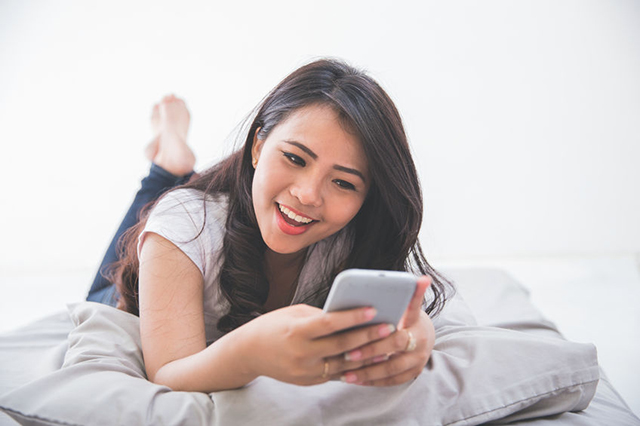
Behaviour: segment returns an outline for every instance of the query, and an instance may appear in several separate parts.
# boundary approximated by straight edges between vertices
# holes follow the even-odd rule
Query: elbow
[[[190,371],[184,369],[184,364],[178,360],[176,361],[170,362],[148,373],[147,377],[149,381],[155,384],[168,387],[173,391],[200,392],[209,392],[206,388],[205,384],[198,380],[194,380]]]
[[[175,382],[174,377],[171,373],[170,368],[166,363],[165,365],[147,370],[147,377],[148,381],[158,385],[169,387],[171,390],[176,391],[185,390],[179,388],[179,385]]]

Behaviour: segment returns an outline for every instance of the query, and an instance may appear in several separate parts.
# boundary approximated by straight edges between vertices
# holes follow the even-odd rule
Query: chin
[[[285,255],[289,254],[293,254],[301,251],[308,247],[308,246],[299,247],[299,246],[292,247],[291,245],[283,244],[272,244],[266,243],[267,247],[273,252]]]

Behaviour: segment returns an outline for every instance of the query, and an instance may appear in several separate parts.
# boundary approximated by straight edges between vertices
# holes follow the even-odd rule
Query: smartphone
[[[387,323],[397,326],[409,303],[415,291],[417,284],[417,277],[408,272],[379,270],[347,269],[337,275],[331,288],[323,309],[324,312],[332,312],[368,306],[376,308],[377,315],[371,320],[354,328],[358,328],[372,324]]]

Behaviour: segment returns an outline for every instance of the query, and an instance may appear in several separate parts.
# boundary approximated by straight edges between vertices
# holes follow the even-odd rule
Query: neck
[[[303,266],[306,255],[306,249],[296,253],[288,254],[279,254],[268,249],[265,253],[265,271],[267,279],[269,282],[269,294],[264,306],[267,311],[287,306],[292,302],[297,286],[298,277]]]
[[[298,252],[286,254],[277,253],[268,248],[265,250],[265,262],[268,270],[274,271],[281,270],[287,270],[296,268],[300,268],[305,259],[307,250],[303,249]]]

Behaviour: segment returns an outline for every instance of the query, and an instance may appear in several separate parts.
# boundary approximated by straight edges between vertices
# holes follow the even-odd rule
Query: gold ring
[[[413,334],[408,330],[404,330],[407,332],[408,340],[407,344],[404,350],[406,352],[414,351],[417,345],[417,341]]]
[[[323,369],[322,379],[326,379],[328,378],[329,368],[329,364],[327,360],[324,360],[324,371]]]

